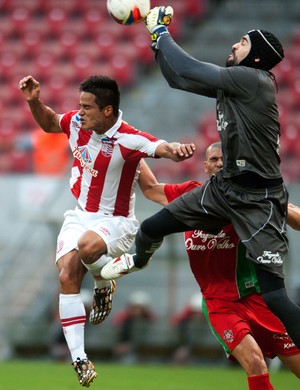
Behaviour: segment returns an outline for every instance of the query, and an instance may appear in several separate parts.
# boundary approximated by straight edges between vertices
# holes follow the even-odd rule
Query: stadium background
[[[58,285],[54,261],[56,236],[61,225],[64,210],[75,206],[69,190],[69,168],[63,145],[58,146],[54,139],[36,140],[36,126],[18,88],[18,79],[30,73],[41,82],[41,98],[59,113],[78,107],[78,82],[92,74],[106,74],[116,78],[121,87],[121,106],[125,119],[139,129],[147,131],[167,140],[194,141],[197,145],[197,156],[181,164],[151,160],[150,164],[160,181],[177,182],[193,178],[205,180],[202,168],[203,152],[210,143],[218,139],[214,117],[214,101],[170,89],[158,70],[149,47],[149,35],[142,25],[130,27],[119,26],[106,15],[105,0],[0,0],[0,107],[0,183],[1,187],[0,254],[0,359],[23,356],[46,356],[52,341],[51,324],[53,307],[57,298]],[[266,0],[169,0],[168,4],[174,7],[175,17],[171,27],[173,35],[186,51],[200,59],[223,65],[233,43],[250,28],[262,28],[274,32],[284,44],[286,57],[275,72],[279,88],[278,100],[282,126],[282,171],[290,192],[291,202],[300,205],[300,152],[300,3],[296,1]],[[174,342],[169,323],[170,316],[181,308],[198,289],[189,269],[181,235],[168,236],[150,266],[143,272],[118,281],[118,289],[114,302],[112,314],[124,306],[131,291],[143,289],[151,294],[153,306],[162,319],[146,340],[149,345],[170,346]],[[115,339],[110,329],[110,316],[102,326],[87,330],[87,345],[97,357],[105,357]],[[287,284],[291,294],[297,300],[300,287],[300,270],[298,259],[300,248],[299,234],[289,230],[291,246],[289,262],[286,268]],[[159,208],[137,193],[137,216],[141,221]],[[196,342],[205,347],[205,338],[203,331]],[[84,286],[91,288],[91,280],[87,276]],[[213,349],[219,347],[210,340],[208,345]],[[37,156],[37,149],[41,147],[43,153]],[[152,5],[162,3],[155,0]],[[46,154],[50,157],[43,161]]]

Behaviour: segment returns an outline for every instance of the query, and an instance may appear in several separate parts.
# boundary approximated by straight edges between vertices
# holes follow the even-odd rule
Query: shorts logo
[[[283,263],[283,261],[279,253],[278,252],[276,253],[275,254],[270,251],[264,251],[262,256],[257,257],[258,262],[262,263],[263,264],[269,264],[274,263],[272,264],[282,265]]]
[[[57,254],[63,249],[64,245],[64,241],[63,240],[59,240],[61,241],[58,241],[57,246]]]
[[[289,349],[295,347],[295,344],[293,343],[284,343],[284,349]]]
[[[288,334],[286,333],[277,333],[273,335],[273,339],[278,340],[286,340],[286,341],[290,340],[290,338]]]
[[[232,343],[234,339],[232,330],[225,330],[223,334],[223,338],[226,342],[231,343]]]
[[[110,234],[109,230],[108,229],[103,227],[99,227],[99,231],[103,233],[104,235],[109,236]]]
[[[284,341],[283,342],[283,348],[286,349],[294,348],[295,346],[295,345],[287,333],[278,333],[273,335],[273,339],[278,340]]]

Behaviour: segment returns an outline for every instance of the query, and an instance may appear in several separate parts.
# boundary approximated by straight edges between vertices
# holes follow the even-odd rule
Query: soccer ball
[[[136,24],[144,20],[150,10],[150,0],[107,0],[107,10],[110,15],[117,23],[125,25],[131,25]]]

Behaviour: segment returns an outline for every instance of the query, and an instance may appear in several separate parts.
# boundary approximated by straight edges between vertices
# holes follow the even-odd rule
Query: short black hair
[[[101,110],[105,107],[109,105],[113,106],[113,113],[117,118],[119,111],[120,98],[120,94],[117,82],[113,79],[106,76],[102,76],[94,75],[81,82],[79,87],[79,91],[83,92],[87,92],[95,95],[96,99],[96,103]]]

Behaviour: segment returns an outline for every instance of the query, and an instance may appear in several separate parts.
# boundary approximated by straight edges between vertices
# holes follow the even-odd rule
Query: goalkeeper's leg
[[[300,307],[288,297],[284,282],[284,279],[280,278],[273,274],[263,269],[258,265],[256,265],[256,272],[261,290],[262,296],[265,302],[270,309],[282,322],[285,327],[287,332],[296,346],[300,349]]]
[[[118,258],[114,259],[109,262],[102,268],[101,273],[102,278],[108,280],[116,279],[127,274],[143,269],[148,263],[154,252],[159,248],[163,241],[163,237],[173,233],[191,230],[191,228],[178,220],[166,209],[163,209],[143,222],[136,236],[135,242],[136,246],[136,254],[132,255],[126,253]]]
[[[160,211],[151,217],[143,221],[139,230],[136,236],[135,242],[136,248],[136,253],[133,257],[134,262],[136,267],[140,268],[144,267],[151,257],[155,251],[159,248],[162,243],[164,236],[175,233],[180,232],[187,231],[191,229],[190,227],[184,224],[177,219],[165,208]]]

